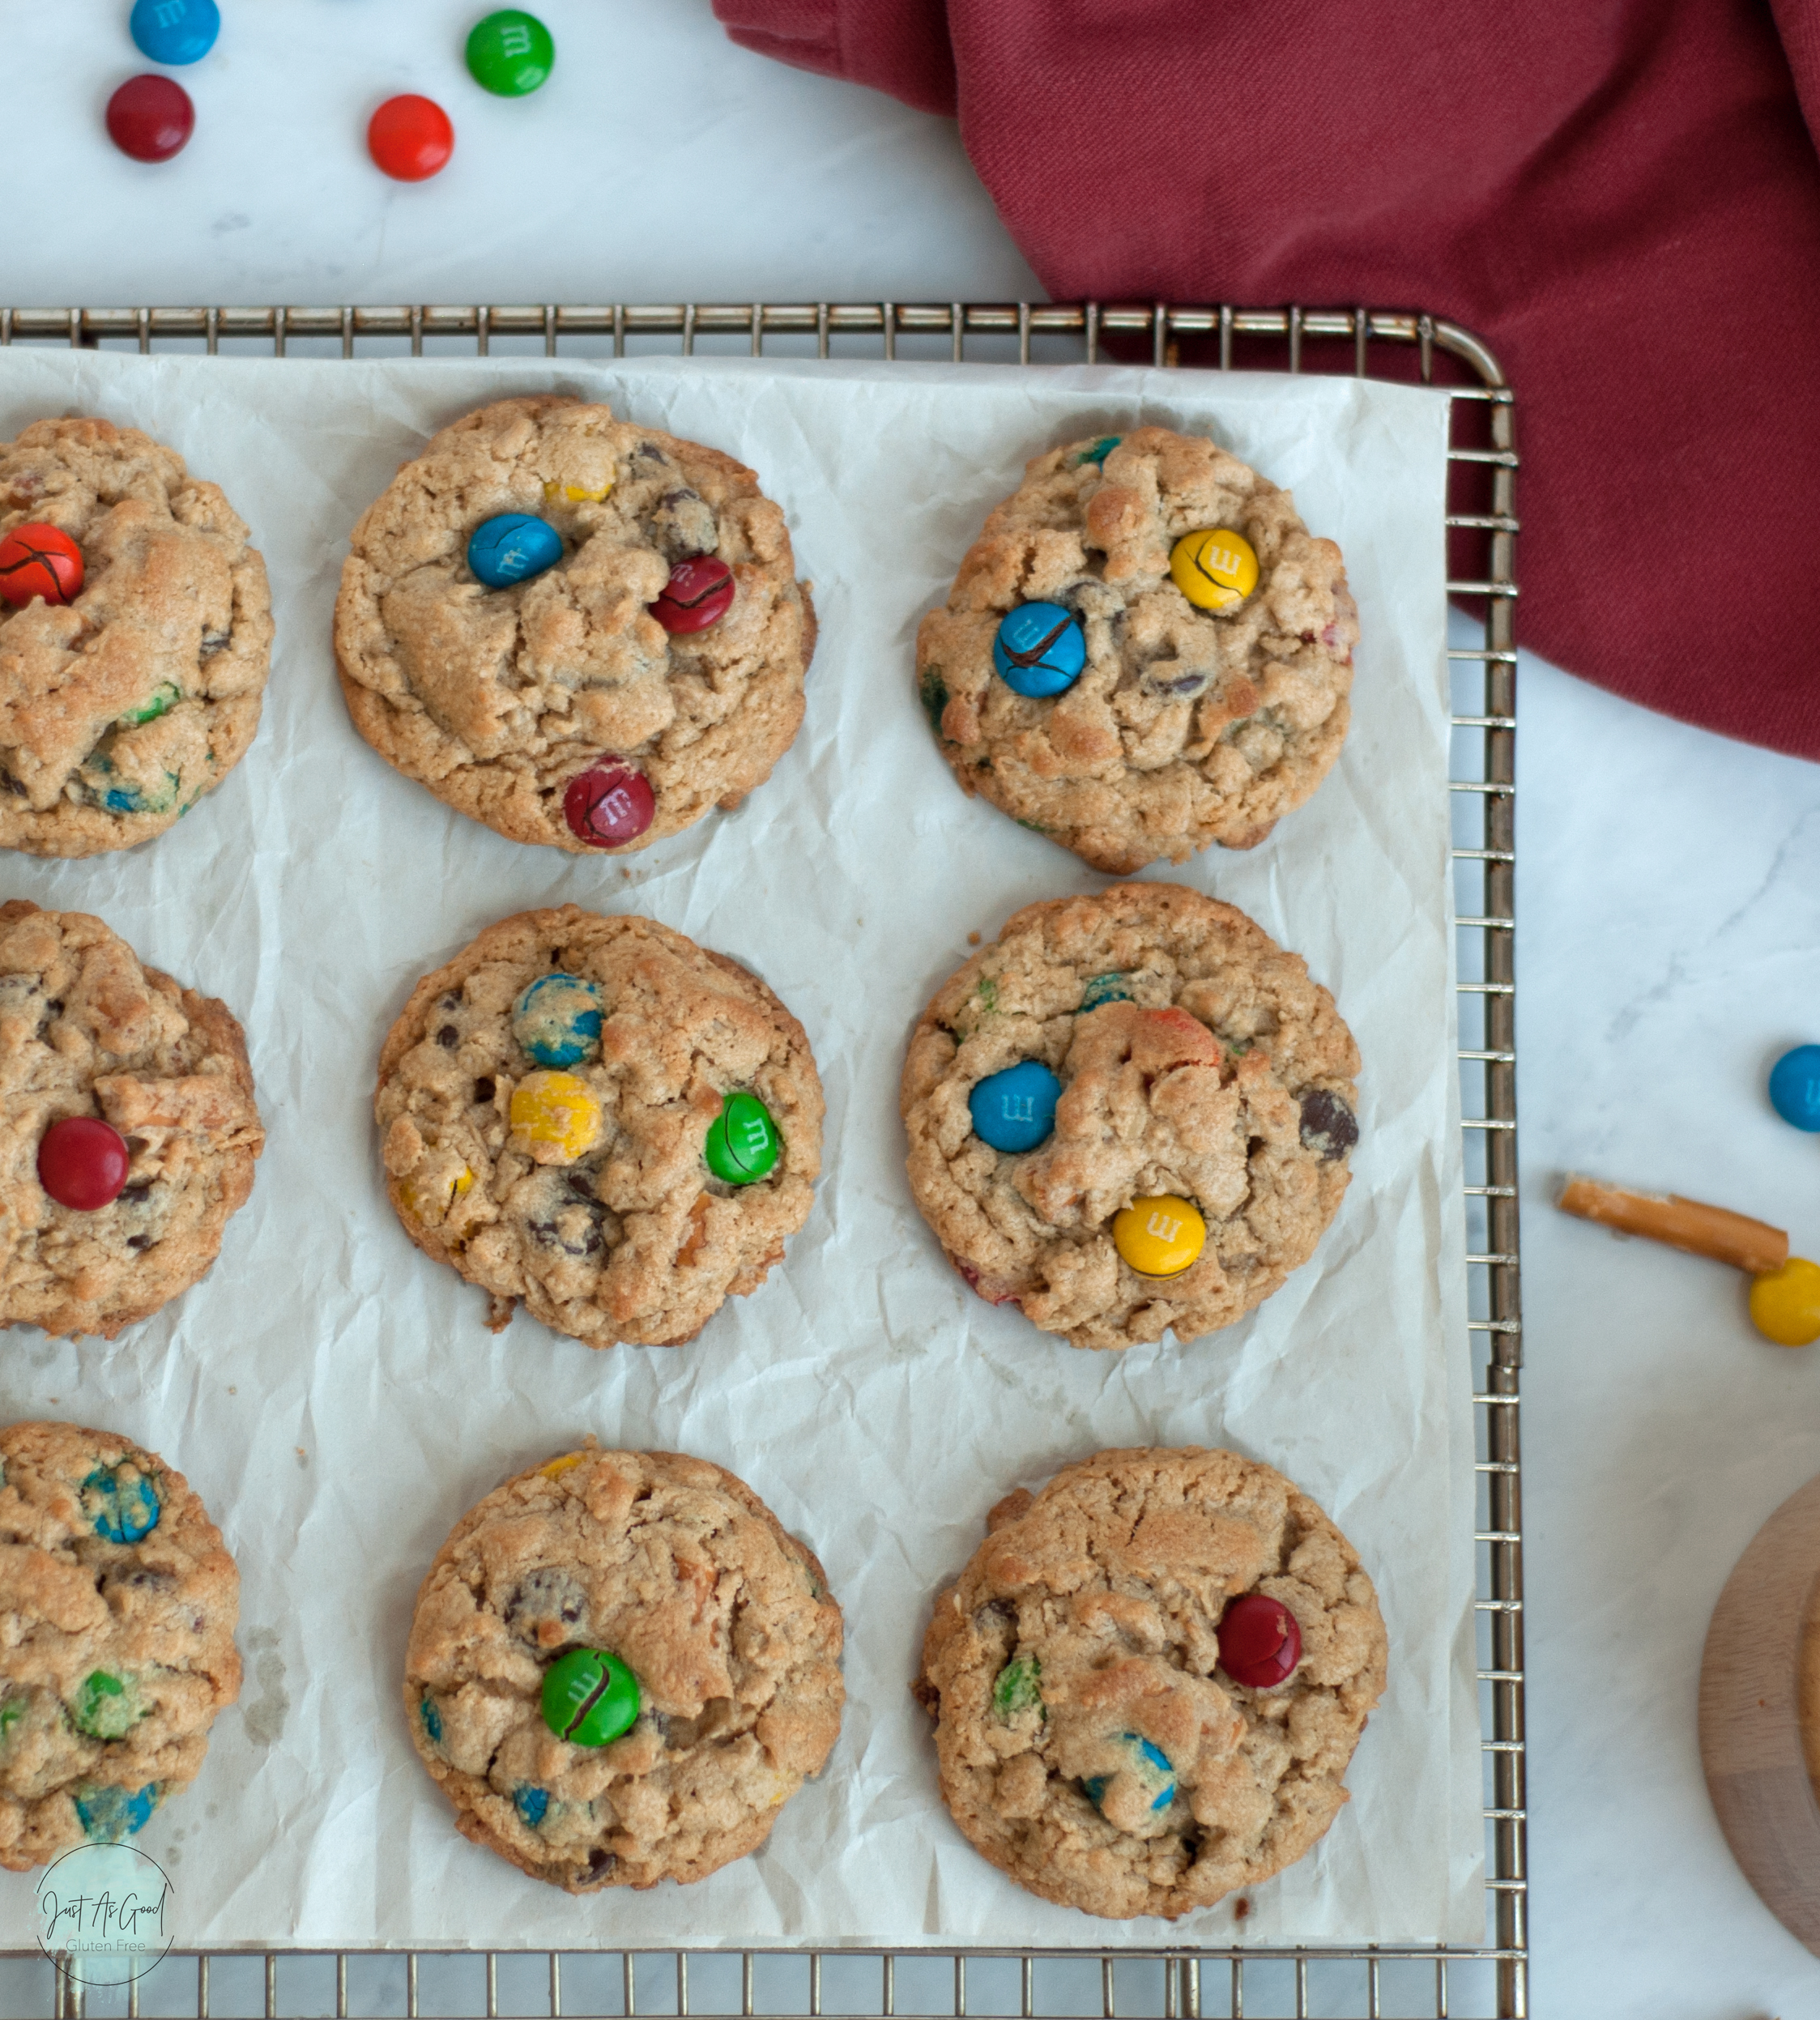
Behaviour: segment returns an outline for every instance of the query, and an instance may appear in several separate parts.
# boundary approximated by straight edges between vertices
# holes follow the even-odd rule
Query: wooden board
[[[1704,1772],[1716,1812],[1735,1857],[1764,1903],[1810,1951],[1820,1956],[1820,1808],[1807,1767],[1799,1725],[1803,1639],[1812,1630],[1820,1651],[1820,1476],[1787,1499],[1768,1520],[1738,1561],[1715,1607],[1703,1655],[1699,1695],[1699,1740]]]

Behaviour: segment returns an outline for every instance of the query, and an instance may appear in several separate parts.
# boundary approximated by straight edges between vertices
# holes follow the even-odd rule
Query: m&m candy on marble
[[[655,816],[654,792],[645,776],[616,760],[607,760],[570,780],[564,793],[565,821],[576,837],[591,846],[603,848],[621,846],[635,840],[649,829]]]
[[[373,113],[368,129],[369,151],[376,165],[390,178],[404,181],[424,181],[441,172],[453,155],[455,133],[447,114],[435,101],[417,94],[403,94],[386,100]]]
[[[497,515],[482,522],[470,537],[467,550],[467,566],[478,580],[489,588],[506,587],[536,578],[562,560],[562,538],[548,522],[534,515],[515,513]]]
[[[143,54],[153,62],[173,66],[185,66],[198,61],[212,49],[220,30],[220,16],[216,0],[136,0],[130,16],[129,28],[132,39]]]
[[[665,589],[649,607],[653,616],[667,633],[685,635],[704,630],[719,620],[733,603],[736,590],[735,578],[728,565],[714,556],[698,556],[678,563],[673,567]]]
[[[1085,635],[1073,613],[1054,603],[1036,602],[1019,606],[1002,619],[995,637],[993,655],[995,670],[1013,691],[1028,698],[1046,698],[1063,693],[1077,681],[1086,663]]]
[[[993,1149],[1015,1155],[1036,1149],[1052,1134],[1062,1085],[1057,1076],[1038,1060],[1027,1059],[977,1082],[968,1097],[974,1132]]]
[[[173,79],[155,74],[144,74],[126,81],[110,96],[104,115],[107,130],[114,144],[131,159],[151,164],[173,158],[190,140],[194,127],[194,108],[187,93]]]
[[[1195,1264],[1205,1244],[1206,1229],[1203,1217],[1191,1203],[1178,1195],[1162,1195],[1139,1198],[1115,1217],[1112,1230],[1115,1246],[1126,1264],[1140,1274],[1161,1278],[1179,1275]]]
[[[82,552],[75,540],[57,526],[44,522],[27,522],[15,526],[0,540],[0,599],[12,606],[24,606],[37,598],[51,605],[68,605],[80,593],[85,577]]]
[[[1293,1673],[1302,1657],[1302,1634],[1294,1614],[1281,1601],[1263,1593],[1253,1592],[1236,1596],[1226,1607],[1218,1626],[1219,1667],[1235,1682],[1250,1689],[1265,1690],[1280,1685]]]
[[[714,1177],[735,1187],[756,1183],[774,1170],[781,1151],[781,1141],[768,1108],[756,1094],[738,1090],[724,1097],[721,1113],[705,1134],[703,1155]]]
[[[514,1008],[511,1027],[516,1042],[541,1068],[565,1069],[590,1057],[599,1050],[603,1020],[603,997],[597,984],[560,970],[538,978],[522,992]]]
[[[40,1140],[36,1163],[42,1189],[57,1203],[75,1211],[95,1212],[113,1202],[126,1186],[130,1160],[127,1145],[117,1131],[100,1118],[78,1116],[54,1121]]]
[[[1255,552],[1242,535],[1227,529],[1201,529],[1179,539],[1171,550],[1170,574],[1176,587],[1195,607],[1214,612],[1234,607],[1256,587],[1260,570]]]
[[[1753,1276],[1748,1298],[1750,1316],[1758,1332],[1774,1343],[1790,1348],[1806,1346],[1820,1338],[1820,1266],[1806,1259],[1791,1256],[1777,1268]]]
[[[475,25],[467,39],[465,54],[468,70],[481,87],[498,96],[522,96],[536,90],[548,80],[555,61],[555,46],[548,28],[535,15],[519,9],[504,9],[488,15]]]
[[[624,1735],[636,1722],[641,1709],[641,1694],[636,1677],[620,1657],[604,1651],[578,1648],[560,1658],[545,1674],[541,1691],[541,1711],[547,1727],[560,1738],[578,1746],[600,1747]]]
[[[1820,1131],[1820,1045],[1806,1044],[1792,1049],[1778,1059],[1769,1076],[1768,1093],[1771,1105],[1783,1120],[1806,1132]]]

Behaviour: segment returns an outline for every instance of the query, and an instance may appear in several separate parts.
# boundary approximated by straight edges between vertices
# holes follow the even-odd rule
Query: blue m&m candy
[[[1053,1133],[1056,1106],[1063,1089],[1057,1076],[1038,1060],[1027,1059],[978,1081],[970,1093],[969,1104],[975,1132],[993,1149],[1015,1154],[1034,1149]]]
[[[506,513],[484,521],[471,536],[467,553],[467,565],[478,580],[491,589],[509,586],[540,575],[560,560],[564,551],[561,536],[546,521],[530,514]]]
[[[602,993],[591,981],[557,970],[535,979],[519,996],[514,1010],[511,1030],[518,1045],[541,1067],[552,1069],[568,1069],[599,1050],[603,1023]]]
[[[1086,662],[1086,645],[1082,629],[1073,614],[1060,605],[1041,602],[1023,604],[1003,618],[994,641],[993,656],[995,671],[1016,693],[1030,698],[1045,698],[1063,693],[1079,679]]]
[[[1810,1132],[1820,1131],[1820,1045],[1799,1046],[1784,1055],[1771,1070],[1767,1087],[1771,1101],[1779,1116],[1797,1128]]]
[[[1128,1765],[1118,1772],[1132,1775],[1152,1812],[1165,1809],[1174,1800],[1177,1787],[1174,1771],[1166,1754],[1152,1742],[1135,1733],[1127,1732],[1119,1736],[1119,1744],[1128,1752]],[[1115,1775],[1098,1775],[1085,1778],[1081,1787],[1090,1801],[1102,1807]]]
[[[152,62],[174,66],[194,63],[208,53],[220,34],[220,18],[216,0],[136,0],[130,17],[130,34],[139,49]]]

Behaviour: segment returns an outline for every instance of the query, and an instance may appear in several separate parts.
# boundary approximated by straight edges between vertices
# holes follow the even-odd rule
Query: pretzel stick
[[[1577,1175],[1570,1175],[1557,1203],[1563,1211],[1626,1234],[1641,1236],[1688,1252],[1724,1263],[1755,1276],[1780,1268],[1789,1257],[1787,1232],[1728,1210],[1673,1195],[1656,1195],[1631,1192]]]

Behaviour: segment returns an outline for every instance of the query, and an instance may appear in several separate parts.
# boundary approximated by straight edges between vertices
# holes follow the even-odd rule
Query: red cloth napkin
[[[1820,165],[1802,109],[1820,121],[1820,0],[714,0],[735,41],[801,66],[874,85],[924,109],[959,116],[961,137],[1008,228],[1053,298],[1427,309],[1474,330],[1495,352],[1519,396],[1520,637],[1546,656],[1632,699],[1707,727],[1810,758],[1820,757],[1820,684],[1807,595],[1820,585]]]

